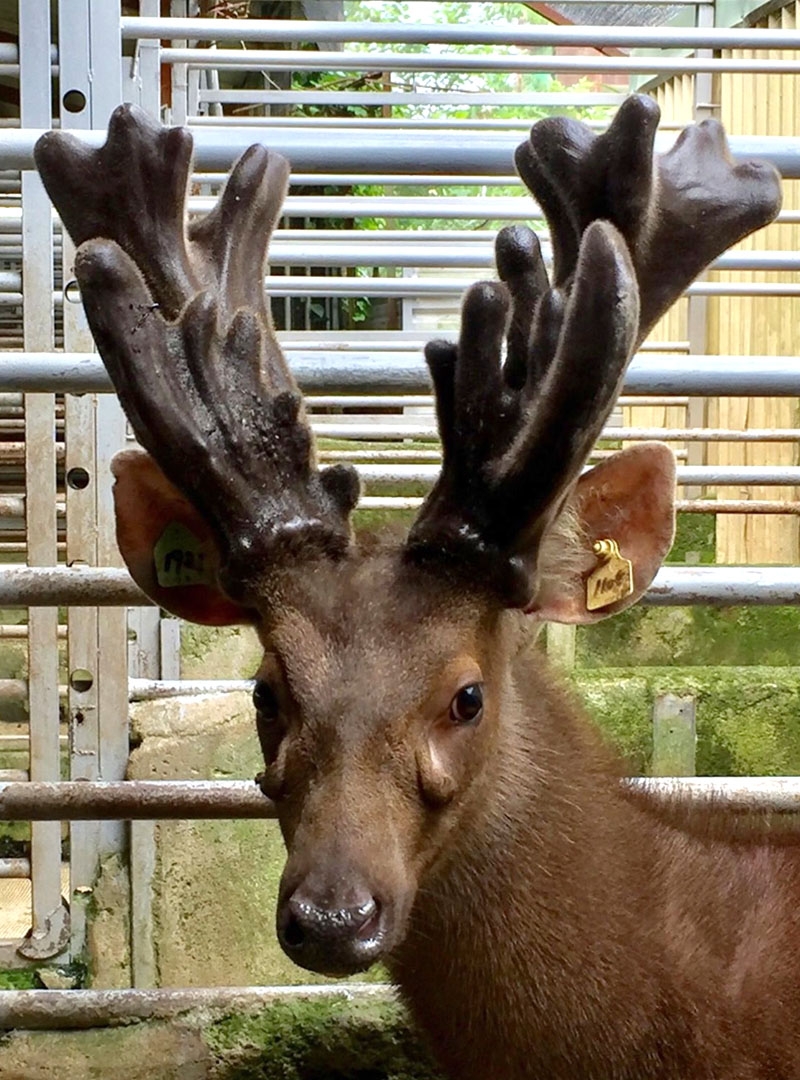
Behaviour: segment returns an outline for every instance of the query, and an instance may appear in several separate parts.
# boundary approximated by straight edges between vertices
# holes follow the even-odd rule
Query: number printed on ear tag
[[[593,550],[599,561],[598,565],[587,579],[586,609],[590,611],[602,609],[631,595],[634,591],[632,562],[621,555],[616,541],[612,539],[603,539],[594,543]]]
[[[157,580],[160,587],[169,588],[213,583],[213,570],[209,563],[207,548],[198,537],[182,523],[172,522],[167,526],[154,547],[153,552]]]

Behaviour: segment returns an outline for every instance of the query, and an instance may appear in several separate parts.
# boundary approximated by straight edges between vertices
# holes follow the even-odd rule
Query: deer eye
[[[478,723],[483,709],[483,686],[479,683],[464,686],[454,697],[450,706],[450,716],[454,723],[464,725]]]
[[[267,721],[276,719],[279,711],[279,705],[275,693],[269,683],[262,680],[256,682],[253,692],[252,700],[260,719]]]

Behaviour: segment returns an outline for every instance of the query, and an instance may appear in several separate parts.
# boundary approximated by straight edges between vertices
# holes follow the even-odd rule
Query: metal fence
[[[61,821],[70,822],[69,898],[91,888],[101,857],[124,850],[125,820],[157,816],[268,816],[271,809],[250,784],[125,784],[129,697],[172,692],[180,685],[176,620],[162,620],[122,570],[114,538],[108,462],[127,439],[123,418],[92,344],[69,274],[72,252],[32,167],[33,142],[55,122],[97,146],[112,110],[122,100],[135,100],[155,116],[193,127],[197,149],[190,212],[203,212],[238,152],[257,139],[289,156],[295,174],[282,229],[272,246],[270,288],[290,362],[308,398],[318,435],[349,441],[348,449],[323,449],[323,457],[354,460],[366,482],[366,506],[408,508],[436,475],[438,458],[429,387],[419,349],[431,326],[453,326],[463,285],[491,271],[491,230],[474,224],[541,217],[512,177],[512,150],[540,109],[592,110],[592,124],[601,129],[626,88],[483,94],[433,85],[437,73],[531,72],[658,80],[670,75],[766,72],[792,81],[800,72],[800,32],[714,27],[714,5],[669,0],[693,16],[696,26],[451,26],[192,18],[192,0],[172,0],[172,17],[160,17],[158,0],[139,0],[140,16],[123,18],[113,0],[60,0],[55,26],[49,0],[18,0],[19,45],[0,45],[0,76],[18,81],[20,106],[0,127],[0,345],[0,552],[27,555],[27,565],[0,565],[0,609],[29,608],[25,626],[0,628],[0,637],[27,637],[29,663],[25,680],[0,680],[0,697],[28,696],[30,766],[25,776],[0,774],[0,819],[32,821],[31,858],[0,861],[0,877],[22,876],[31,880],[31,932],[25,940],[0,942],[0,966],[81,954],[85,943],[85,909],[62,901]],[[626,403],[667,401],[687,410],[683,427],[625,430],[626,440],[664,437],[683,444],[677,473],[685,510],[702,505],[685,497],[708,485],[736,488],[703,510],[753,511],[738,489],[751,484],[800,486],[800,465],[714,466],[699,463],[692,446],[715,441],[795,442],[800,430],[699,429],[691,422],[690,401],[717,394],[800,397],[800,357],[708,355],[698,344],[690,315],[687,338],[644,346],[625,380]],[[800,568],[672,567],[662,571],[644,601],[653,604],[798,603]],[[717,269],[768,271],[769,281],[699,281],[688,292],[693,301],[721,295],[800,296],[798,252],[736,250],[719,259]],[[793,131],[777,136],[761,132],[732,139],[734,154],[771,159],[787,177],[800,178],[800,146]],[[397,304],[395,325],[368,331],[340,324],[345,301],[366,299]],[[294,85],[290,73],[333,71],[360,77],[379,71],[380,89],[310,89]],[[800,806],[800,781],[750,782],[747,793],[782,811]],[[431,107],[485,106],[481,117],[434,117],[423,112]],[[433,219],[465,223],[467,231],[398,227]],[[441,50],[452,45],[494,45],[496,52],[463,56]],[[758,511],[797,515],[797,502],[757,503]],[[708,114],[707,85],[697,79],[696,115]],[[588,50],[581,56],[531,51],[563,47]],[[491,108],[517,107],[519,120],[492,115]],[[68,735],[68,782],[62,778],[63,736]],[[675,124],[665,123],[660,148],[673,142]],[[780,221],[796,224],[800,210],[787,206]],[[716,55],[737,48],[761,54],[745,58]],[[347,194],[354,185],[381,189],[379,194]],[[334,108],[344,115],[308,115],[311,108]],[[599,47],[630,50],[626,55],[604,56]],[[385,222],[381,229],[358,228],[367,219]],[[312,306],[318,297],[328,305],[319,317]],[[365,439],[386,449],[359,449]],[[457,184],[464,194],[441,195]]]

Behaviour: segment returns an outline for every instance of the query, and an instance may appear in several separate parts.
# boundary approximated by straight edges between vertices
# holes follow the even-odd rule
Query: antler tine
[[[641,311],[637,345],[696,277],[722,252],[777,216],[781,203],[780,179],[774,167],[760,160],[734,164],[721,123],[711,119],[685,128],[668,154],[653,158],[653,144],[661,113],[655,101],[643,96],[631,96],[620,106],[609,129],[598,137],[578,121],[555,117],[534,124],[528,141],[518,148],[515,158],[518,171],[546,215],[553,245],[553,286],[567,288],[575,271],[580,239],[591,220],[606,219],[616,226],[629,248],[641,294]]]
[[[672,150],[654,163],[652,147],[660,112],[650,99],[634,97],[623,103],[607,133],[597,137],[580,122],[556,118],[538,123],[516,155],[517,167],[547,216],[553,247],[553,287],[549,289],[538,242],[531,232],[516,226],[497,235],[497,264],[504,285],[483,283],[467,291],[458,346],[436,341],[425,350],[436,390],[443,455],[442,472],[408,536],[409,557],[469,566],[512,607],[528,607],[535,599],[539,543],[574,483],[616,399],[629,360],[645,334],[689,284],[721,251],[773,218],[780,207],[779,179],[770,165],[754,161],[734,166],[720,125],[706,122],[684,132]],[[508,358],[500,368],[504,339]]]
[[[312,437],[303,414],[301,398],[275,337],[263,290],[267,245],[279,215],[288,180],[288,162],[258,145],[241,156],[214,211],[185,229],[184,207],[192,150],[191,135],[183,129],[163,129],[135,107],[122,106],[112,116],[106,145],[94,152],[69,135],[50,132],[36,144],[36,160],[51,198],[78,247],[74,266],[89,324],[136,436],[167,476],[207,519],[221,544],[227,582],[244,582],[287,554],[341,556],[351,543],[349,515],[360,494],[355,470],[339,466],[316,472]]]

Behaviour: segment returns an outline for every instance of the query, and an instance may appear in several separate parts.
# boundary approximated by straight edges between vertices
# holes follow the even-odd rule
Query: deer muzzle
[[[387,940],[387,919],[385,906],[364,887],[350,886],[343,891],[317,891],[310,882],[302,884],[279,902],[277,916],[277,933],[283,951],[298,965],[314,972],[331,976],[345,976],[364,970],[377,961],[384,953]]]

